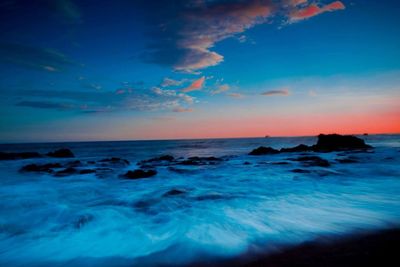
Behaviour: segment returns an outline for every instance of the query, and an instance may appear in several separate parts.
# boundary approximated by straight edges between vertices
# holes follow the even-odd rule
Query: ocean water
[[[375,147],[372,153],[311,153],[326,159],[331,163],[331,167],[305,167],[298,162],[287,159],[299,157],[299,153],[283,153],[275,155],[249,156],[248,152],[261,145],[277,148],[294,146],[302,143],[310,145],[316,142],[316,137],[229,139],[161,141],[62,143],[0,145],[0,152],[37,151],[43,153],[64,147],[71,148],[78,160],[85,162],[111,157],[120,157],[131,161],[129,166],[116,167],[102,175],[91,174],[56,177],[48,174],[26,173],[18,172],[21,167],[30,163],[67,162],[72,160],[47,158],[6,161],[0,161],[0,266],[126,266],[183,265],[204,259],[217,260],[262,251],[273,251],[286,244],[294,245],[323,236],[334,236],[350,234],[355,232],[397,227],[400,222],[400,135],[372,135],[362,137],[369,144]],[[137,168],[136,162],[169,153],[175,157],[206,156],[221,157],[225,160],[216,165],[194,166],[157,166],[158,175],[147,179],[129,180],[123,179],[118,175]],[[335,159],[350,157],[357,159],[356,163],[339,163]],[[182,190],[182,194],[166,196],[165,193],[173,189]],[[295,173],[291,170],[300,168],[311,173]]]

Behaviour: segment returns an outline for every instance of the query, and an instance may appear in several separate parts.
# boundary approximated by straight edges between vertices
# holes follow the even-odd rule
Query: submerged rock
[[[268,147],[261,146],[253,150],[248,154],[251,155],[259,155],[276,154],[280,152],[274,148]]]
[[[148,171],[138,169],[137,170],[131,171],[129,171],[123,175],[126,179],[135,179],[146,178],[151,177],[157,174],[157,171],[155,170],[146,170]]]
[[[359,150],[359,149],[363,150],[373,148],[369,145],[365,144],[364,140],[354,136],[350,135],[346,135],[330,134],[329,135],[319,134],[317,144],[313,146],[313,150],[319,152],[329,152],[333,151],[352,150]]]
[[[180,162],[180,164],[185,165],[214,165],[222,161],[222,159],[221,158],[213,157],[214,156],[208,157],[199,157],[195,156],[197,157],[190,157],[187,159]]]
[[[121,163],[127,165],[131,164],[130,163],[128,160],[116,157],[111,157],[113,158],[108,158],[100,160],[98,161],[104,163],[104,162],[108,163],[117,164]]]
[[[0,152],[0,160],[15,160],[22,159],[37,158],[42,156],[39,153],[35,152],[26,152],[14,153]]]
[[[54,168],[60,168],[63,166],[59,163],[48,163],[46,164],[39,165],[37,164],[30,164],[25,166],[20,169],[21,172],[43,172],[52,173]]]
[[[174,196],[184,194],[186,193],[186,191],[178,189],[172,189],[163,194],[163,197]]]
[[[294,159],[295,161],[299,161],[308,166],[328,167],[330,166],[330,162],[317,156],[304,156]]]
[[[296,173],[303,173],[303,174],[307,173],[311,173],[311,171],[302,169],[295,169],[291,170],[291,172]]]
[[[71,150],[64,148],[51,152],[47,153],[46,155],[50,157],[61,158],[71,158],[75,157]]]
[[[96,170],[92,169],[83,169],[79,171],[79,174],[85,174],[96,173]]]

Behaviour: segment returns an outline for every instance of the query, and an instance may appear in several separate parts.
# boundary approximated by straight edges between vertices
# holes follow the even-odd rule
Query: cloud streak
[[[336,1],[329,4],[323,6],[319,6],[315,4],[311,4],[303,8],[295,9],[289,14],[289,21],[294,22],[310,18],[323,13],[328,12],[329,12],[346,9],[345,8],[344,4],[340,1]]]
[[[268,96],[289,96],[290,94],[289,90],[287,89],[282,89],[280,90],[271,90],[261,93],[261,95]]]
[[[182,88],[182,92],[188,92],[200,90],[203,88],[205,81],[205,76],[202,76],[202,77],[194,81],[187,87],[183,89]]]

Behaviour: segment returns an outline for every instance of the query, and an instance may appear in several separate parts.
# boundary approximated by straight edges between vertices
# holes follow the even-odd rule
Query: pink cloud
[[[182,90],[182,92],[189,92],[199,90],[201,90],[204,84],[205,80],[205,76],[202,77],[198,79],[193,82],[192,83],[192,84]]]
[[[330,12],[338,10],[342,10],[346,8],[345,7],[344,4],[340,1],[336,1],[331,3],[324,6],[320,7],[315,4],[312,4],[306,7],[300,9],[296,9],[292,11],[289,15],[290,22],[291,21],[297,21],[307,19],[326,12]]]

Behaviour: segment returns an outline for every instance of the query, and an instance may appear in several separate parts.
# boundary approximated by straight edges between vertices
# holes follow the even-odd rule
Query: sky
[[[356,134],[361,133],[400,133],[400,1],[344,0],[340,1],[324,0],[172,0],[168,1],[140,0],[133,1],[123,0],[110,1],[86,0],[0,0],[0,142],[31,142],[164,139],[316,135],[322,133]]]

